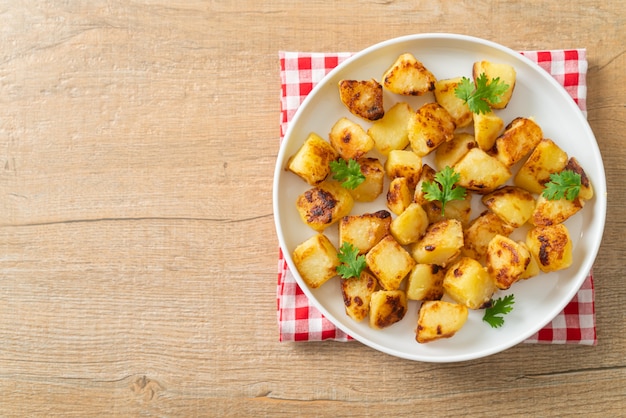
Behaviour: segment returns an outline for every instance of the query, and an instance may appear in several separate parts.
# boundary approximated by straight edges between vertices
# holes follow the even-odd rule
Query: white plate
[[[582,284],[595,259],[603,234],[606,209],[606,188],[603,164],[595,138],[584,116],[567,93],[548,73],[518,53],[492,42],[466,36],[446,34],[422,34],[393,39],[367,48],[335,68],[307,97],[290,124],[279,152],[275,173],[273,194],[275,223],[280,244],[289,267],[303,291],[317,308],[335,325],[359,341],[377,350],[406,359],[431,362],[450,362],[474,359],[500,352],[525,340],[550,322],[574,296]],[[462,76],[470,77],[473,63],[478,60],[489,60],[512,64],[517,72],[517,82],[512,99],[507,108],[497,112],[507,124],[516,116],[534,117],[543,130],[544,136],[553,140],[571,156],[575,156],[591,179],[596,195],[576,216],[566,222],[574,243],[574,263],[570,268],[515,284],[508,293],[515,293],[516,302],[503,327],[495,330],[481,320],[483,311],[472,311],[464,327],[454,337],[426,344],[419,344],[414,340],[418,302],[410,302],[409,310],[403,320],[384,330],[371,330],[367,320],[358,323],[346,316],[338,280],[333,279],[317,289],[309,289],[298,274],[291,258],[294,247],[316,233],[301,222],[295,207],[296,197],[310,186],[295,175],[284,170],[288,158],[295,153],[311,131],[327,138],[331,127],[343,115],[367,128],[369,123],[352,116],[340,101],[337,84],[342,79],[379,79],[400,54],[410,52],[440,79]],[[385,208],[384,200],[372,204],[356,204],[352,213],[358,214]],[[385,109],[395,102],[408,100],[385,92]],[[408,101],[417,109],[421,103],[435,100],[430,96],[425,99],[412,98]],[[326,231],[337,246],[336,225]]]

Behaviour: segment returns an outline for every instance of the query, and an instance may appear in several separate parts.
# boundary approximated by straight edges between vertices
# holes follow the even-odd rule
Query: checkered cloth
[[[277,297],[277,314],[281,341],[319,341],[323,340],[350,341],[351,337],[336,327],[317,310],[298,286],[284,259],[282,251],[279,250]],[[352,55],[351,53],[320,53],[280,52],[281,102],[281,140],[299,106],[316,84],[331,70]],[[574,344],[597,345],[595,322],[594,289],[592,272],[590,272],[577,294],[558,316],[552,322],[524,342],[531,343]],[[586,50],[581,49],[534,51],[520,52],[525,56],[538,64],[564,86],[586,116],[586,75],[587,69]]]

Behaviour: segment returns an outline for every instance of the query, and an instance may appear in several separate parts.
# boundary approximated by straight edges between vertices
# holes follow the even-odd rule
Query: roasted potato
[[[544,272],[550,272],[564,269],[568,267],[572,264],[572,243],[568,229],[564,224],[557,224],[548,226],[538,226],[528,231],[526,239],[526,244],[530,252],[537,261],[540,269]]]
[[[425,194],[422,190],[422,184],[425,182],[431,182],[435,181],[436,170],[427,164],[423,164],[421,173],[420,174],[420,179],[416,185],[414,194],[413,201],[422,205],[426,204],[430,201],[425,198]]]
[[[521,279],[531,261],[531,255],[526,245],[522,242],[517,242],[507,237],[500,235],[496,235],[489,243],[486,256],[487,271],[495,281],[497,287],[504,290],[508,289],[516,282]]]
[[[495,78],[498,78],[509,86],[506,92],[500,96],[500,102],[496,103],[490,103],[490,106],[495,109],[502,109],[507,106],[512,96],[516,82],[516,72],[514,67],[507,64],[488,61],[479,61],[474,63],[473,68],[473,77],[475,81],[480,75],[484,73],[489,81]]]
[[[372,294],[370,302],[370,326],[375,329],[382,329],[392,325],[403,319],[408,309],[408,305],[405,292],[401,290],[378,290]]]
[[[407,280],[406,291],[408,300],[438,300],[442,298],[444,293],[443,283],[443,279],[445,275],[445,269],[439,266],[431,264],[416,264],[410,273]]]
[[[391,179],[402,177],[406,178],[409,188],[413,190],[420,178],[422,167],[422,158],[410,150],[391,150],[389,154],[384,166],[387,176]]]
[[[353,159],[358,159],[362,157],[374,147],[374,141],[360,125],[342,116],[333,126],[329,134],[330,143],[340,156],[346,160]]]
[[[318,233],[297,246],[292,253],[294,263],[303,280],[312,288],[317,288],[333,277],[337,275],[336,269],[340,263],[337,254],[337,250],[331,242],[325,235]]]
[[[426,103],[417,110],[409,121],[408,130],[408,136],[412,151],[422,157],[430,153],[443,143],[452,139],[455,132],[456,126],[452,117],[445,108],[436,103]]]
[[[390,227],[392,219],[391,214],[385,210],[381,210],[373,213],[367,213],[360,215],[349,215],[342,218],[339,223],[339,242],[342,243],[346,242],[359,249],[359,254],[365,254],[383,238],[390,234]]]
[[[397,94],[412,96],[421,96],[433,90],[435,86],[436,78],[427,68],[410,53],[404,53],[398,57],[394,63],[385,72],[382,78],[384,87],[390,91]]]
[[[316,231],[320,232],[329,226],[337,222],[343,217],[349,214],[352,209],[355,201],[349,191],[333,180],[326,180],[317,186],[306,191],[297,197],[296,204],[297,209],[302,221]]]
[[[472,196],[471,192],[466,192],[465,198],[461,200],[453,200],[446,203],[444,213],[442,213],[441,206],[442,206],[440,201],[430,201],[422,205],[427,214],[430,224],[435,223],[445,219],[455,219],[461,222],[464,227],[469,224],[471,217]]]
[[[480,261],[484,259],[489,242],[497,235],[508,236],[514,231],[513,227],[502,220],[499,216],[492,212],[486,210],[473,220],[464,231],[464,246],[462,250],[463,255],[473,258]]]
[[[318,135],[314,133],[310,133],[303,144],[296,153],[289,160],[287,167],[288,170],[294,173],[306,181],[310,185],[315,186],[325,180],[331,171],[330,166],[330,162],[337,159],[339,155],[329,142],[323,139]]]
[[[357,321],[361,321],[368,315],[370,307],[371,296],[378,288],[378,283],[375,277],[366,270],[363,270],[358,278],[355,277],[347,279],[342,278],[340,281],[342,294],[345,307],[345,311],[348,316]]]
[[[357,116],[370,121],[374,121],[380,119],[384,116],[383,95],[382,85],[374,78],[369,80],[340,80],[339,85],[340,99],[353,115]]]
[[[486,113],[474,114],[473,118],[474,120],[474,137],[476,142],[481,149],[485,151],[489,150],[494,146],[496,138],[500,135],[504,128],[504,122],[498,115],[493,112]]]
[[[537,199],[536,206],[530,218],[530,224],[537,226],[547,226],[562,223],[582,209],[585,201],[578,197],[571,201],[564,198],[561,199],[551,200],[546,199],[542,194]]]
[[[497,288],[494,280],[483,266],[476,260],[466,257],[462,257],[449,267],[445,275],[443,285],[447,295],[451,297],[454,301],[463,305],[470,309],[480,309],[489,305],[492,297]]]
[[[455,219],[446,219],[430,225],[422,239],[416,243],[412,245],[411,252],[412,256],[418,263],[425,264],[434,264],[445,267],[451,261],[460,254],[460,251],[463,246],[463,230],[461,222]]]
[[[408,205],[406,209],[391,222],[390,230],[395,239],[402,245],[407,245],[418,241],[421,239],[429,225],[429,221],[427,213],[424,210],[421,205],[413,202]]]
[[[436,81],[434,91],[435,98],[438,104],[439,104],[447,110],[452,117],[457,128],[461,128],[470,125],[473,119],[473,113],[469,108],[468,104],[461,99],[456,97],[455,90],[461,81],[462,77],[455,78]]]
[[[418,318],[416,330],[416,341],[419,343],[428,343],[439,339],[452,337],[461,329],[466,322],[468,317],[468,310],[466,306],[454,303],[443,301],[424,301],[421,305],[418,311]]]
[[[530,155],[520,168],[514,178],[514,184],[536,194],[541,194],[544,188],[545,183],[550,182],[550,174],[561,172],[567,164],[568,160],[568,155],[557,145],[550,139],[542,139],[536,146]]]
[[[466,133],[459,132],[454,134],[453,138],[451,140],[440,145],[435,152],[434,162],[437,170],[441,171],[447,166],[453,167],[470,149],[478,147],[473,135]]]
[[[488,152],[496,156],[506,167],[511,167],[533,151],[543,138],[543,133],[541,127],[530,118],[517,117],[505,129],[505,130],[495,141],[494,147]]]
[[[504,186],[482,197],[483,204],[508,224],[515,228],[517,228],[525,224],[531,217],[535,208],[536,201],[533,195],[524,189],[513,186]]]
[[[594,193],[591,183],[589,178],[575,157],[571,157],[568,161],[566,166],[565,166],[564,170],[570,170],[577,173],[581,176],[581,186],[579,194],[579,198],[583,200],[588,200],[592,198]]]
[[[400,102],[395,104],[388,110],[382,118],[373,123],[367,132],[374,141],[375,147],[382,155],[387,156],[391,150],[400,150],[404,149],[409,145],[408,132],[408,123],[414,112],[410,105],[404,102]]]
[[[391,235],[387,235],[366,254],[366,260],[367,266],[370,270],[377,278],[381,287],[386,290],[395,290],[399,288],[401,283],[415,265],[415,261],[411,256]]]
[[[387,196],[387,206],[394,214],[399,215],[407,208],[412,201],[413,197],[413,192],[410,187],[407,179],[403,177],[398,177],[391,180]]]
[[[369,202],[373,201],[382,194],[384,187],[385,172],[383,166],[377,158],[363,157],[357,160],[357,161],[360,166],[360,171],[365,177],[365,181],[350,191],[355,201],[362,202]]]
[[[453,169],[460,175],[460,180],[457,184],[470,190],[483,194],[488,193],[505,184],[512,175],[510,169],[497,159],[479,148],[472,148],[454,165]]]

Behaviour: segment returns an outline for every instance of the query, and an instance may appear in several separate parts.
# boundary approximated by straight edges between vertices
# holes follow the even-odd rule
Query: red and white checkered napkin
[[[339,341],[348,341],[353,339],[336,327],[315,308],[298,286],[284,259],[282,251],[279,251],[277,296],[278,320],[281,341],[319,341],[329,339]],[[349,53],[320,53],[280,52],[281,100],[281,141],[287,129],[287,126],[301,103],[316,84],[333,68],[353,54]],[[592,271],[591,271],[576,296],[552,322],[524,342],[531,343],[576,344],[597,345],[595,322],[594,291]],[[522,52],[526,57],[536,62],[566,88],[582,111],[586,114],[586,76],[587,68],[586,51],[582,49],[535,51]]]

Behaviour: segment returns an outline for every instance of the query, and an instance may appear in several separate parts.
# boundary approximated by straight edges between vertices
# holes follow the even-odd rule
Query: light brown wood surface
[[[318,1],[16,1],[0,1],[0,415],[5,416],[550,416],[624,416],[626,412],[626,344],[624,268],[626,146],[625,14],[622,1]],[[272,176],[279,138],[279,50],[322,51],[356,51],[385,39],[420,32],[454,32],[486,38],[516,49],[588,48],[588,118],[603,152],[609,192],[607,227],[595,268],[598,345],[594,347],[522,344],[492,357],[456,364],[427,364],[393,358],[357,343],[279,343],[276,319],[277,244],[271,205]]]

